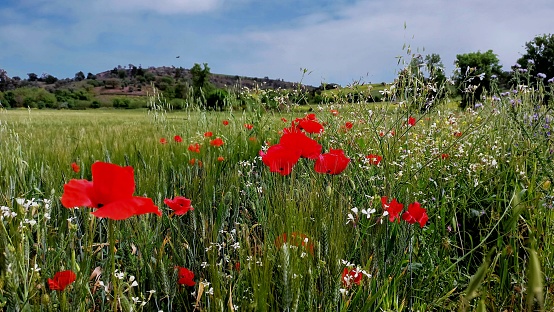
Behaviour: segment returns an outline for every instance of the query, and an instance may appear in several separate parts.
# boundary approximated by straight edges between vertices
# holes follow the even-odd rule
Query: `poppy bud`
[[[349,178],[348,180],[353,190],[356,190],[356,185],[353,180]]]
[[[49,305],[51,300],[50,301],[50,296],[46,293],[44,293],[41,297],[41,303],[44,307],[45,306]]]

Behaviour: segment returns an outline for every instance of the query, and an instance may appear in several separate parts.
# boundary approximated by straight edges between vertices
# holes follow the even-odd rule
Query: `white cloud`
[[[143,11],[164,14],[189,14],[213,11],[222,5],[223,0],[154,0],[119,0],[115,1],[111,0],[97,0],[95,5],[99,8],[110,11],[124,12]]]
[[[456,54],[492,49],[506,68],[512,65],[524,50],[523,45],[539,34],[554,33],[554,26],[551,22],[554,10],[550,0],[534,0],[532,7],[515,0],[463,1],[425,0],[416,1],[406,0],[370,0],[331,2],[319,2],[311,7],[305,1],[300,11],[309,13],[289,21],[290,12],[278,10],[292,7],[293,2],[274,4],[249,0],[105,0],[68,2],[64,0],[21,0],[20,5],[32,11],[33,18],[15,14],[11,9],[0,9],[0,17],[7,22],[0,26],[0,40],[3,46],[0,61],[15,68],[28,64],[56,65],[71,77],[78,70],[101,71],[130,63],[155,66],[170,65],[189,67],[195,62],[208,62],[213,72],[230,74],[277,78],[298,81],[302,76],[300,69],[305,67],[312,72],[303,82],[316,85],[323,81],[343,84],[360,79],[367,82],[392,81],[397,67],[397,56],[408,57],[401,46],[409,44],[414,52],[440,54],[449,74]],[[256,14],[257,7],[276,10],[271,23],[256,24],[248,23],[250,15],[244,15],[241,25],[224,25],[226,14]]]
[[[554,7],[547,1],[537,1],[533,9],[524,6],[518,1],[478,1],[448,2],[437,0],[405,1],[361,1],[354,5],[348,6],[326,15],[317,12],[295,21],[290,28],[248,32],[222,39],[225,44],[235,43],[253,47],[254,54],[249,60],[233,59],[236,64],[231,67],[236,71],[243,69],[255,76],[268,72],[289,80],[299,79],[299,67],[305,67],[313,71],[309,83],[318,84],[323,80],[327,82],[348,82],[365,76],[365,81],[378,82],[382,80],[390,80],[394,77],[398,54],[409,58],[402,49],[403,45],[411,46],[413,52],[440,54],[448,71],[452,70],[456,54],[492,49],[507,68],[515,62],[522,52],[524,43],[533,39],[536,34],[554,32],[550,17],[554,15]]]

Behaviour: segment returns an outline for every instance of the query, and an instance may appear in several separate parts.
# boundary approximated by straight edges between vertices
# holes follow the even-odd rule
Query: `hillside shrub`
[[[226,102],[226,100],[228,97],[228,93],[226,90],[222,89],[214,89],[214,90],[210,92],[206,98],[206,108],[210,110],[223,110]]]

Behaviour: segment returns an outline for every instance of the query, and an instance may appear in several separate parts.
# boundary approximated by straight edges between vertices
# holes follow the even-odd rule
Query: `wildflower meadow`
[[[247,110],[206,111],[192,108],[173,110],[161,97],[152,97],[149,110],[0,110],[0,309],[7,311],[481,311],[554,310],[554,226],[552,105],[543,105],[544,87],[522,84],[484,94],[477,105],[461,110],[450,96],[430,106],[420,101],[425,95],[402,92],[388,84],[383,91],[383,102],[361,97],[353,104],[338,96],[321,105],[288,105],[275,109],[254,106]]]

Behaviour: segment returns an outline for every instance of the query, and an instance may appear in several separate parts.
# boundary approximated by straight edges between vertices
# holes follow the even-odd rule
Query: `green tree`
[[[49,74],[48,74],[43,77],[43,81],[47,84],[53,84],[57,82],[58,80],[59,79]]]
[[[85,79],[85,74],[81,71],[80,71],[76,73],[74,79],[77,81],[81,81]]]
[[[38,75],[35,73],[29,73],[27,74],[28,76],[28,81],[37,81],[38,79]]]
[[[430,110],[442,100],[446,97],[448,89],[446,83],[446,78],[444,74],[444,67],[439,54],[431,54],[424,57],[420,54],[412,55],[411,60],[405,68],[401,70],[395,82],[396,88],[396,92],[395,96],[396,100],[409,103],[410,107],[415,110],[419,110],[423,112]]]
[[[537,36],[531,41],[525,44],[526,53],[516,62],[524,68],[528,68],[533,77],[537,77],[537,74],[542,73],[548,78],[554,77],[554,34]]]
[[[211,110],[218,110],[222,111],[224,108],[225,103],[227,98],[228,98],[228,93],[226,90],[217,88],[210,91],[210,92],[206,98],[206,107]]]
[[[188,92],[189,87],[188,84],[180,82],[175,85],[175,98],[184,99],[186,99]]]
[[[123,79],[127,77],[127,71],[124,69],[120,69],[117,74],[118,78]]]
[[[119,88],[120,84],[120,80],[119,79],[115,79],[111,78],[113,79],[108,79],[104,81],[104,85],[106,89],[114,89]]]
[[[47,108],[52,108],[56,106],[57,100],[55,95],[50,93],[42,88],[34,87],[25,87],[21,88],[18,88],[12,91],[8,91],[4,96],[8,102],[9,106],[14,107]]]
[[[0,92],[3,91],[5,91],[11,89],[10,87],[12,84],[12,80],[8,75],[6,71],[2,69],[0,69]]]
[[[212,87],[209,81],[210,75],[210,69],[207,63],[203,63],[203,69],[199,63],[195,63],[193,67],[189,70],[192,76],[192,82],[194,91],[198,94],[202,91],[207,94]]]
[[[183,71],[185,70],[181,67],[177,68],[176,67],[174,78],[177,79],[181,78],[183,75]]]
[[[536,83],[540,81],[544,83],[544,80],[552,81],[554,78],[554,34],[536,36],[532,41],[526,43],[525,46],[526,52],[517,62],[520,66],[528,70],[529,78],[528,83]],[[552,87],[550,83],[545,83],[546,95],[543,100],[545,104],[549,102],[551,98]]]
[[[472,106],[479,100],[485,91],[490,91],[491,81],[493,75],[499,76],[502,72],[497,55],[491,50],[486,51],[488,52],[483,53],[479,51],[465,54],[457,54],[455,63],[457,67],[457,71],[454,76],[454,79],[457,90],[462,97],[460,107],[463,109],[471,105]]]

